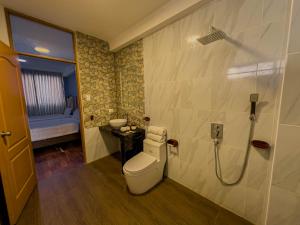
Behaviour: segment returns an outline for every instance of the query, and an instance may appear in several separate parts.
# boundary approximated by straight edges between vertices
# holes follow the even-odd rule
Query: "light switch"
[[[87,101],[90,101],[91,99],[91,98],[90,94],[86,94],[86,96],[85,96]]]

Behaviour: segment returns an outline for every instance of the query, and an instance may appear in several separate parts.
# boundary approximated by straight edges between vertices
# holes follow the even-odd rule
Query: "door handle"
[[[7,136],[11,136],[11,132],[9,131],[0,131],[0,136],[3,137]]]

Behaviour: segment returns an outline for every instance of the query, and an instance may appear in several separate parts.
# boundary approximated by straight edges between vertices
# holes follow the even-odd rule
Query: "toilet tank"
[[[156,142],[149,139],[144,139],[143,144],[144,142],[144,145],[143,152],[150,155],[154,157],[159,161],[162,160],[164,161],[166,158],[166,144],[165,142],[163,143]]]

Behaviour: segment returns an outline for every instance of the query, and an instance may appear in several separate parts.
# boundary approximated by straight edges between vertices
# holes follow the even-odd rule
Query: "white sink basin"
[[[125,125],[126,125],[127,121],[126,119],[112,119],[114,120],[110,120],[109,123],[111,127],[115,128],[119,128]]]

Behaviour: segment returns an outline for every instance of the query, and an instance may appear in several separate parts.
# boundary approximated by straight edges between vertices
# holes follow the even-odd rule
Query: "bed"
[[[80,124],[79,119],[76,115],[70,116],[72,115],[56,114],[57,115],[38,116],[30,117],[29,119],[30,131],[32,143],[34,149],[44,147],[74,140],[80,139]]]

